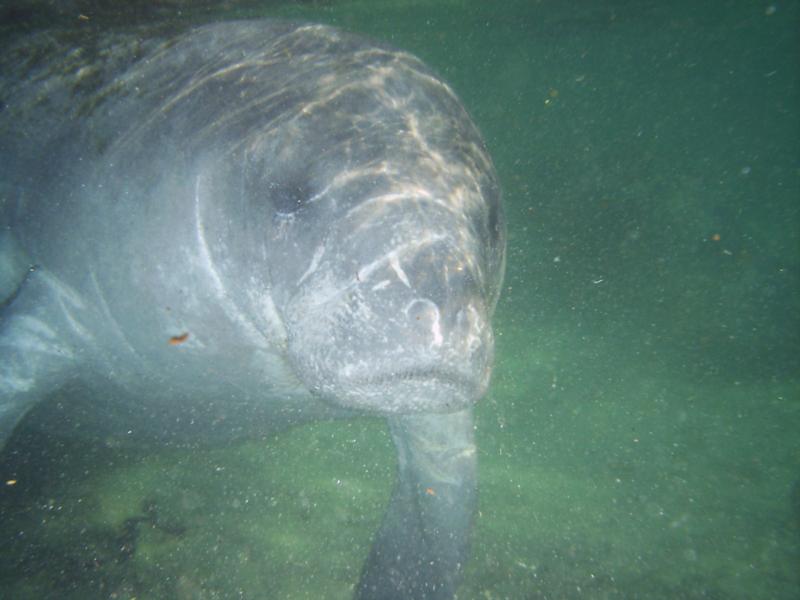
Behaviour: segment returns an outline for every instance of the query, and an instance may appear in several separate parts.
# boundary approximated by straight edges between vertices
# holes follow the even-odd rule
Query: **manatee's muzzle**
[[[447,234],[429,233],[380,251],[378,255],[354,269],[349,281],[342,269],[320,267],[304,278],[301,292],[293,299],[289,313],[290,349],[298,373],[312,388],[336,403],[347,407],[385,412],[449,411],[463,409],[484,394],[488,385],[493,346],[488,300],[484,297],[480,271],[469,246],[456,244]],[[338,280],[330,275],[336,271],[344,275]]]

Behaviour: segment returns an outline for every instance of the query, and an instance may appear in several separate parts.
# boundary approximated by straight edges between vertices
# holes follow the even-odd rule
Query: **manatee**
[[[469,534],[477,496],[473,406],[487,391],[493,360],[492,319],[504,272],[505,226],[497,176],[478,130],[451,88],[413,55],[329,26],[261,20],[221,22],[188,29],[52,30],[8,38],[0,56],[0,195],[0,447],[28,412],[48,433],[86,438],[90,443],[213,443],[253,437],[311,420],[373,415],[387,420],[397,452],[397,482],[355,590],[361,599],[442,599],[454,596],[469,554]]]

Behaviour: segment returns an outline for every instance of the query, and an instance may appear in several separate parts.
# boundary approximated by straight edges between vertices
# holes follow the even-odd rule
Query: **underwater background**
[[[482,131],[502,182],[509,232],[507,274],[496,316],[496,363],[491,390],[477,407],[480,500],[470,562],[457,599],[795,599],[800,592],[800,2],[583,0],[260,2],[254,1],[42,2],[0,3],[0,32],[67,24],[82,18],[115,24],[167,20],[195,22],[268,16],[324,22],[373,36],[418,55],[454,87]],[[391,491],[395,467],[392,443],[381,419],[312,423],[265,439],[214,448],[116,448],[54,438],[22,424],[0,459],[0,599],[348,599]]]

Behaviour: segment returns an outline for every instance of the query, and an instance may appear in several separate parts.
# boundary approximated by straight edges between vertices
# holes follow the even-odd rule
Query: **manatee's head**
[[[343,407],[390,413],[447,412],[467,407],[487,391],[493,356],[492,315],[501,285],[504,263],[505,227],[496,175],[477,131],[453,93],[410,56],[383,51],[380,64],[369,69],[356,65],[346,78],[340,65],[340,81],[317,81],[308,93],[313,98],[275,131],[251,147],[245,177],[251,195],[267,194],[270,213],[268,256],[273,299],[287,332],[288,353],[295,372],[310,390]]]

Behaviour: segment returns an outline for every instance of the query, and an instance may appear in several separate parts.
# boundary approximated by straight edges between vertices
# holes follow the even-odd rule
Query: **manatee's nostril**
[[[416,324],[422,328],[429,328],[435,322],[439,322],[439,312],[438,308],[432,301],[425,299],[416,299],[408,304],[405,311],[412,324]]]
[[[439,310],[435,303],[427,299],[415,299],[407,305],[405,312],[410,322],[412,329],[422,336],[433,346],[440,346],[443,342],[443,337],[441,329],[440,316]]]

